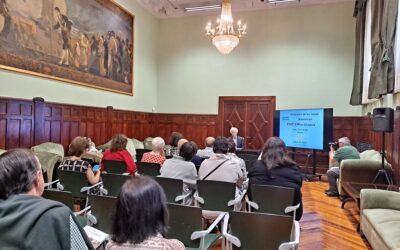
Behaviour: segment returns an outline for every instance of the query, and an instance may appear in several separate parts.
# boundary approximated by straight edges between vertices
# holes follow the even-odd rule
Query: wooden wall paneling
[[[17,148],[20,147],[25,148],[29,148],[33,144],[34,138],[34,104],[30,101],[6,98],[0,98],[0,148],[5,149]]]
[[[394,122],[394,131],[392,135],[393,140],[393,144],[392,153],[393,151],[392,158],[392,164],[394,167],[394,171],[396,180],[400,183],[400,109],[396,109],[395,113]]]

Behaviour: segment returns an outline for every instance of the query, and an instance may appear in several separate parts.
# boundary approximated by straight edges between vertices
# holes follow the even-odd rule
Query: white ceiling
[[[135,0],[142,6],[156,17],[159,18],[170,18],[187,16],[198,15],[205,15],[215,13],[220,13],[220,9],[214,10],[191,12],[186,12],[184,7],[194,7],[221,4],[222,0]],[[234,12],[241,11],[247,11],[265,9],[275,8],[294,7],[298,7],[308,5],[316,5],[332,3],[343,2],[355,2],[355,0],[305,0],[283,3],[275,4],[271,3],[267,3],[267,0],[263,2],[260,0],[231,0],[232,4],[232,8]]]

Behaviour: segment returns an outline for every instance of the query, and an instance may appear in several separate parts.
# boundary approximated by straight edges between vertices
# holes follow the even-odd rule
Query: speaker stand
[[[381,160],[381,169],[379,169],[375,177],[374,178],[373,183],[375,184],[380,178],[384,177],[384,179],[388,185],[393,185],[393,182],[391,178],[390,174],[386,168],[385,170],[385,132],[382,132],[382,141]]]

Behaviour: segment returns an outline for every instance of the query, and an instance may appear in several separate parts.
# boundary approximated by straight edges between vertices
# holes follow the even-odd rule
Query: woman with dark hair
[[[183,135],[181,133],[177,132],[172,132],[172,133],[169,140],[169,145],[171,146],[168,153],[167,151],[166,154],[168,156],[178,155],[178,141],[183,138]]]
[[[105,248],[108,250],[137,249],[156,250],[176,250],[185,249],[184,245],[179,241],[174,239],[166,239],[161,235],[165,235],[167,230],[168,212],[166,202],[166,198],[164,192],[158,183],[150,177],[135,177],[125,182],[121,189],[116,205],[115,214],[113,220],[113,225],[111,239]]]
[[[300,203],[300,207],[296,211],[296,220],[300,220],[303,212],[301,187],[302,185],[302,174],[296,162],[289,157],[286,151],[286,144],[278,137],[271,137],[266,142],[262,151],[261,160],[257,160],[253,168],[250,169],[248,175],[250,189],[252,184],[263,185],[269,185],[286,187],[295,189],[295,195],[293,205]],[[249,195],[251,195],[251,190],[249,190]]]
[[[82,160],[83,155],[88,152],[89,148],[89,141],[84,137],[75,137],[69,146],[68,153],[71,157],[68,159],[63,160],[63,161],[58,168],[61,170],[74,171],[86,173],[87,181],[92,185],[98,183],[100,179],[100,171],[93,171],[91,165],[86,161]]]
[[[127,172],[131,175],[135,175],[136,167],[136,165],[131,155],[127,149],[126,148],[128,142],[128,138],[124,135],[122,134],[118,134],[114,136],[112,140],[110,149],[107,149],[104,154],[102,160],[107,160],[124,161],[127,167]],[[102,164],[101,169],[104,170],[104,166],[102,162]]]
[[[30,151],[25,149],[14,149],[6,152],[0,156],[0,241],[1,249],[92,249],[91,243],[81,227],[80,227],[70,209],[61,203],[41,198],[44,188],[44,182],[40,163],[36,156]]]
[[[183,144],[180,149],[179,155],[174,155],[172,159],[167,159],[162,166],[160,170],[161,174],[160,177],[165,177],[184,180],[183,181],[186,183],[192,184],[196,184],[198,177],[196,169],[194,164],[191,160],[197,152],[198,148],[195,142],[190,141]]]

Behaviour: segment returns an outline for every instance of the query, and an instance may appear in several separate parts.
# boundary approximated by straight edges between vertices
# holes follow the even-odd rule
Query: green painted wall
[[[205,113],[216,114],[218,110],[218,96],[237,96],[246,95],[277,96],[277,109],[324,107],[333,107],[335,116],[361,115],[361,107],[353,107],[348,104],[352,86],[354,64],[354,42],[355,21],[352,17],[354,3],[330,4],[297,8],[286,8],[238,13],[233,13],[234,18],[244,20],[248,25],[248,34],[230,55],[222,57],[203,34],[204,28],[208,21],[215,21],[218,15],[162,20],[160,24],[158,71],[158,112],[195,113]]]
[[[76,85],[26,75],[0,70],[0,96],[13,97],[29,99],[36,96],[42,97],[47,101],[84,105],[104,107],[110,105],[116,108],[143,111],[151,111],[153,107],[157,106],[157,45],[158,27],[159,21],[146,11],[139,6],[136,1],[128,0],[118,0],[118,2],[133,14],[135,15],[135,41],[134,90],[134,96],[128,96]]]

